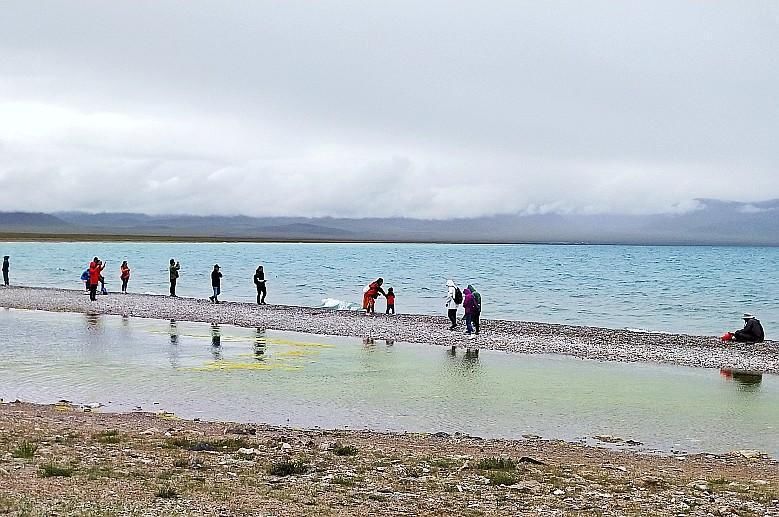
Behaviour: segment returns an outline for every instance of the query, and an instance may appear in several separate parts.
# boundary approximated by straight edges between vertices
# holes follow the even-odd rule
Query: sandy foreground
[[[657,456],[530,438],[522,441],[486,440],[463,436],[288,429],[259,425],[195,422],[174,419],[168,415],[86,413],[65,403],[49,406],[16,403],[0,403],[0,514],[31,515],[443,515],[779,515],[779,462],[746,450],[722,455]]]
[[[93,303],[81,291],[39,288],[12,287],[0,290],[0,307],[101,314],[194,321],[291,331],[433,344],[532,353],[560,354],[596,360],[669,363],[696,367],[731,368],[779,374],[779,342],[767,342],[760,344],[724,344],[714,337],[656,333],[642,333],[601,328],[501,320],[483,320],[481,335],[468,337],[461,331],[448,331],[449,321],[444,317],[407,314],[366,316],[360,312],[271,305],[263,306],[247,303],[230,302],[214,305],[205,299],[179,298],[173,299],[167,296],[134,294],[101,296]]]

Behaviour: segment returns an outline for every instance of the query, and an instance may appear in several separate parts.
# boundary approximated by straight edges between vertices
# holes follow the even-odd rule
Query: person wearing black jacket
[[[9,286],[9,266],[10,268],[9,262],[10,256],[4,256],[2,265],[3,281],[4,286]]]
[[[257,304],[261,305],[265,304],[265,298],[267,293],[266,288],[266,282],[263,267],[261,264],[257,269],[254,275],[253,279],[257,289]]]
[[[764,330],[759,320],[755,318],[752,314],[744,314],[743,317],[745,324],[743,329],[734,332],[734,339],[739,342],[751,342],[758,343],[764,341]]]
[[[214,268],[211,274],[211,279],[213,291],[213,295],[209,299],[213,302],[219,304],[218,296],[220,293],[220,288],[222,275],[218,264],[213,266]]]

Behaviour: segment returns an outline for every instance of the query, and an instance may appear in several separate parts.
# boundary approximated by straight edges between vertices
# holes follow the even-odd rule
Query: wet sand
[[[536,354],[558,354],[603,361],[668,363],[695,367],[728,368],[779,374],[779,342],[770,341],[760,344],[721,343],[717,337],[656,333],[641,333],[622,330],[530,322],[484,319],[480,336],[465,336],[463,324],[458,331],[449,331],[446,317],[407,314],[366,316],[360,312],[272,305],[260,306],[248,303],[226,302],[216,305],[206,299],[178,298],[157,295],[115,294],[101,296],[93,303],[82,291],[41,288],[12,287],[0,289],[0,307],[82,313],[105,314],[214,323],[279,330],[431,344]]]

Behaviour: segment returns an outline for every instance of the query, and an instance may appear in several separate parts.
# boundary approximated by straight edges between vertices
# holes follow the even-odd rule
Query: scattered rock
[[[540,493],[542,489],[542,485],[538,481],[532,480],[528,480],[526,481],[522,481],[508,486],[509,489],[515,490],[524,493],[531,493],[535,494]]]
[[[730,453],[734,455],[740,456],[747,459],[753,459],[762,457],[765,454],[761,451],[757,450],[742,449],[744,450],[737,450]]]
[[[608,443],[620,443],[624,441],[622,438],[616,437],[615,437],[611,435],[601,434],[603,435],[594,435],[593,438],[601,442]]]
[[[259,452],[254,448],[239,448],[237,452],[242,455],[247,456],[252,456]]]
[[[540,460],[527,456],[522,456],[518,461],[518,463],[527,463],[537,465],[546,465],[546,463]]]
[[[153,435],[160,434],[161,430],[155,427],[151,427],[140,433],[142,435],[150,436]]]

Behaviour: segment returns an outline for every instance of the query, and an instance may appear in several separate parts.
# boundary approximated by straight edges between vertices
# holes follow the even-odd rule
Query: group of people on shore
[[[461,291],[454,281],[450,279],[446,283],[447,290],[445,302],[448,317],[451,323],[450,330],[455,331],[458,326],[458,310],[461,304],[464,309],[463,319],[466,323],[466,334],[480,334],[480,319],[482,307],[482,297],[472,284],[468,284],[467,288]],[[388,288],[386,293],[383,288],[384,279],[380,277],[363,288],[363,302],[362,307],[366,315],[375,314],[375,306],[377,298],[382,294],[386,299],[386,309],[385,314],[395,314],[395,293],[392,287]]]
[[[85,287],[90,296],[90,300],[95,301],[98,291],[102,294],[108,294],[105,285],[105,278],[102,273],[107,264],[95,256],[82,275],[81,280],[85,282]],[[254,273],[253,280],[257,290],[257,304],[266,305],[265,299],[267,295],[266,281],[263,266],[259,265]],[[208,299],[216,304],[220,303],[218,297],[221,293],[221,282],[223,275],[219,265],[215,264],[211,273],[212,294]],[[181,268],[180,263],[172,257],[169,262],[169,293],[171,297],[177,297],[176,290]],[[126,294],[131,274],[131,269],[125,259],[120,266],[121,293]],[[4,269],[7,286],[7,269]]]
[[[463,319],[466,325],[466,334],[480,334],[482,303],[482,296],[471,283],[462,291],[451,278],[446,283],[445,307],[452,332],[458,328],[458,311],[461,304],[464,310]],[[378,296],[383,295],[387,301],[385,314],[395,314],[395,293],[392,286],[385,291],[383,287],[384,279],[378,278],[363,289],[363,303],[362,307],[366,314],[375,314],[375,306]],[[91,300],[95,301],[98,293],[107,294],[103,272],[107,264],[95,255],[81,276]],[[763,342],[765,338],[764,330],[760,321],[753,314],[743,314],[744,328],[722,335],[723,341],[751,342]],[[267,294],[266,280],[263,266],[259,265],[252,278],[257,292],[257,305],[264,305]],[[212,302],[218,304],[223,274],[219,265],[215,264],[211,273],[212,295],[208,297]],[[170,297],[177,297],[176,290],[181,268],[180,263],[171,257],[169,264]],[[126,295],[131,273],[128,263],[125,259],[119,267],[119,278],[121,282],[121,292]],[[4,255],[2,264],[3,286],[10,287],[10,256]]]

